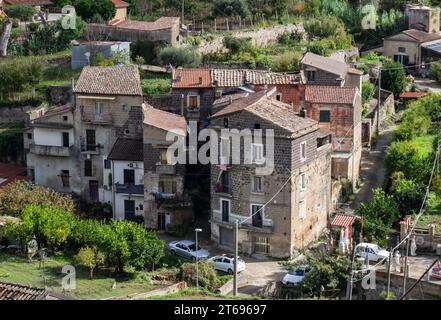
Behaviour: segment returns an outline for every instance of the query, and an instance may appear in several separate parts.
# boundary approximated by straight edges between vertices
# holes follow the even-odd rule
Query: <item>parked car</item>
[[[197,251],[195,242],[188,240],[179,240],[177,241],[173,241],[169,243],[168,247],[172,255],[178,255],[196,262],[196,256],[200,260],[208,259],[209,255],[208,251],[198,246]]]
[[[208,259],[209,262],[213,265],[214,269],[225,272],[229,274],[233,274],[234,270],[234,255],[225,254],[223,255],[215,256]],[[237,266],[237,271],[240,272],[244,271],[246,267],[245,261],[244,261],[238,257]]]
[[[312,269],[308,266],[301,266],[297,268],[289,270],[282,280],[283,285],[290,285],[295,286],[301,283],[307,275],[311,270]]]
[[[377,244],[367,243],[361,243],[355,246],[355,256],[358,257],[366,259],[366,255],[367,257],[369,262],[371,261],[378,262],[384,259],[388,261],[390,252],[380,248]]]

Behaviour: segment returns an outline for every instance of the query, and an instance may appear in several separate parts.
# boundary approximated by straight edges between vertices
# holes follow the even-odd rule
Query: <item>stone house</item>
[[[113,5],[114,4],[116,11],[115,15],[111,21],[114,22],[119,21],[123,21],[127,20],[127,9],[130,5],[130,4],[122,0],[112,0]]]
[[[439,33],[440,27],[440,10],[441,9],[422,5],[421,4],[417,5],[407,4],[405,10],[405,15],[408,20],[409,29],[415,29],[423,31],[429,33]]]
[[[436,57],[437,61],[441,55],[441,34],[438,32],[430,33],[415,29],[408,29],[410,30],[405,30],[397,34],[384,38],[383,43],[383,55],[389,57],[395,61],[397,61],[406,66],[409,65],[419,65],[423,62],[427,62],[432,60]],[[418,67],[409,71],[419,72],[420,68]]]
[[[103,170],[109,166],[108,156],[118,138],[125,139],[142,139],[142,105],[143,101],[138,68],[132,65],[126,66],[102,67],[85,67],[82,72],[74,89],[74,105],[58,108],[32,120],[25,138],[25,147],[28,147],[27,160],[27,165],[30,175],[34,176],[37,184],[51,188],[58,191],[78,194],[85,201],[96,203],[98,202],[114,204],[113,197],[113,185],[109,188],[108,174]]]
[[[326,129],[332,132],[332,177],[336,179],[344,178],[350,180],[354,186],[360,174],[362,146],[361,132],[362,124],[361,118],[362,108],[361,95],[357,88],[353,87],[319,86],[311,86],[307,85],[305,91],[305,102],[304,106],[307,117],[317,121],[320,128]]]
[[[291,104],[300,104],[301,98],[303,94],[304,87],[300,82],[300,78],[294,74],[287,74],[261,70],[237,69],[213,69],[205,68],[201,69],[183,68],[178,68],[173,70],[172,79],[172,101],[174,108],[174,112],[183,115],[190,120],[205,120],[217,111],[216,106],[221,105],[225,100],[229,101],[230,97],[234,98],[241,94],[253,92],[266,88],[270,89],[276,87],[278,92],[276,98],[281,101]]]
[[[317,121],[320,128],[326,129],[332,132],[332,177],[336,179],[344,178],[350,180],[354,186],[360,174],[362,147],[362,140],[361,133],[362,123],[361,119],[362,111],[362,102],[359,90],[355,87],[322,86],[316,85],[307,85],[305,91],[305,102],[303,107],[307,117]],[[302,110],[294,110],[299,112]]]
[[[144,183],[145,187],[144,200],[144,215],[146,226],[159,231],[165,231],[171,226],[181,225],[192,220],[193,216],[192,204],[191,199],[185,191],[185,164],[179,163],[173,163],[167,154],[167,150],[174,141],[167,140],[167,134],[172,133],[180,137],[185,141],[187,134],[187,123],[184,117],[171,113],[159,110],[147,105],[144,109],[143,135],[144,171]]]
[[[212,116],[210,127],[220,135],[221,129],[238,129],[238,133],[230,132],[232,140],[244,129],[261,129],[267,134],[266,129],[274,129],[274,170],[264,175],[255,170],[260,167],[264,149],[267,156],[272,153],[271,147],[265,138],[257,144],[255,139],[251,144],[245,143],[240,146],[240,164],[232,163],[230,153],[225,151],[227,147],[222,147],[225,140],[220,144],[220,165],[211,164],[211,238],[221,246],[232,248],[234,239],[233,229],[235,221],[239,220],[239,230],[238,239],[240,252],[251,254],[255,253],[279,257],[291,256],[295,250],[307,245],[318,237],[326,227],[330,208],[331,192],[331,155],[330,132],[320,128],[315,120],[301,117],[293,111],[291,106],[275,99],[276,89],[263,90],[235,100]],[[244,163],[245,152],[251,152],[253,162]]]
[[[303,83],[310,85],[322,85],[348,87],[356,87],[361,91],[363,72],[350,66],[344,62],[322,56],[309,52],[307,52],[303,57],[301,61],[301,75]]]

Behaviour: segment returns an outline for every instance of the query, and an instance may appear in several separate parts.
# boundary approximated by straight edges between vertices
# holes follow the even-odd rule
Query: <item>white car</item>
[[[380,248],[377,244],[367,243],[361,243],[355,246],[355,256],[358,257],[366,259],[367,258],[369,262],[371,261],[378,262],[384,259],[385,261],[389,259],[389,251]]]
[[[208,259],[208,263],[209,262],[213,265],[214,269],[225,272],[229,274],[233,274],[234,270],[234,256],[225,254],[226,255],[215,256]],[[237,269],[238,273],[244,271],[246,266],[245,261],[244,261],[238,257],[237,265]]]
[[[294,269],[289,270],[282,280],[283,285],[290,285],[295,286],[302,282],[306,276],[311,270],[311,268],[307,266],[301,266],[300,268]]]

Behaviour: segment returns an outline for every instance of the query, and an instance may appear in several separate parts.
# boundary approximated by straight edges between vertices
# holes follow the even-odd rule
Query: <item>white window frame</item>
[[[257,193],[263,193],[263,176],[252,176],[252,184],[251,182],[252,188],[252,192]],[[260,179],[260,190],[256,190],[256,186],[255,179],[258,178]]]
[[[301,189],[302,191],[306,189],[306,174],[304,173],[300,173],[299,178],[300,191]]]
[[[306,204],[306,200],[304,199],[299,201],[299,219],[303,220],[304,219],[306,218],[307,210]]]
[[[252,224],[253,210],[252,211],[253,207],[253,206],[257,206],[262,207],[262,210],[260,211],[262,215],[262,224],[265,218],[265,209],[264,204],[254,203],[250,203],[250,214],[251,222]]]
[[[228,164],[228,160],[230,157],[231,145],[229,136],[228,138],[224,137],[220,137],[219,152],[219,158],[220,164]],[[226,146],[228,149],[226,154],[224,154],[224,144],[225,142]]]
[[[103,114],[104,104],[104,103],[99,101],[95,101],[93,108],[93,114],[96,115],[101,115]]]
[[[306,141],[304,141],[300,143],[300,159],[302,162],[306,160]],[[304,151],[304,156],[303,153],[303,149]]]
[[[253,163],[258,164],[263,164],[264,162],[264,148],[263,144],[259,143],[252,143],[252,149],[251,147]],[[257,152],[254,151],[256,150],[260,150],[259,155],[261,157],[256,158]]]
[[[223,219],[223,202],[228,202],[228,216],[230,219],[231,215],[231,200],[226,198],[220,198],[220,211],[220,216],[221,222]]]
[[[187,96],[187,108],[191,109],[192,110],[198,110],[200,107],[200,95],[194,94],[190,94],[188,95]],[[197,104],[196,108],[191,108],[190,105],[190,97],[197,97]]]

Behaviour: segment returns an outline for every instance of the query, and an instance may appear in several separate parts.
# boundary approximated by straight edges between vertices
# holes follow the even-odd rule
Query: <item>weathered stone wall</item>
[[[23,122],[27,122],[29,119],[28,112],[35,108],[31,107],[33,106],[24,106],[20,107],[16,107],[12,108],[6,107],[0,107],[0,124],[18,123]]]
[[[290,32],[297,31],[304,32],[303,26],[290,24],[285,26],[279,26],[261,29],[253,31],[240,31],[231,33],[234,37],[241,38],[246,38],[250,37],[253,45],[260,47],[268,45],[269,43],[277,41],[279,36],[286,31]],[[223,44],[224,36],[218,36],[214,40],[203,42],[205,43],[200,44],[198,50],[202,55],[216,53],[223,53],[227,51]]]

